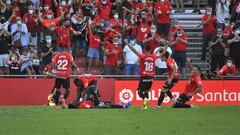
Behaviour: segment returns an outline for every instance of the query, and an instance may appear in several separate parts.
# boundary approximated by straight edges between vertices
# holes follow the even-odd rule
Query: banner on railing
[[[238,80],[213,80],[209,81],[203,81],[203,90],[202,92],[195,95],[193,97],[191,101],[189,101],[190,104],[207,105],[222,105],[226,104],[231,105],[240,105],[240,81]],[[120,81],[115,81],[115,103],[119,103],[120,100],[124,103],[129,102],[127,101],[132,100],[132,105],[141,105],[143,104],[143,100],[139,97],[136,90],[138,86],[138,81],[132,80],[118,80]],[[158,96],[159,95],[161,90],[164,83],[164,81],[154,81],[154,82],[150,91],[149,92],[150,101],[149,104],[151,105],[155,105],[157,104]],[[172,90],[171,90],[175,98],[177,97],[183,92],[188,81],[179,81],[176,86],[174,86]],[[163,102],[163,105],[169,105],[172,103],[170,99],[166,96]]]

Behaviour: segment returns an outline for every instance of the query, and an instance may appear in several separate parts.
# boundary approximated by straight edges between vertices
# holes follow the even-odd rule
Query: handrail
[[[43,75],[0,75],[0,78],[12,78],[16,77],[17,79],[17,77],[22,78],[20,77],[25,78],[52,78],[56,76],[48,76],[41,74]],[[138,78],[141,76],[137,75],[94,75],[95,77],[100,78]],[[240,76],[238,75],[235,76],[223,76],[220,78],[211,78],[214,80],[231,79],[236,80],[236,79],[240,79]],[[70,78],[78,77],[82,75],[83,74],[73,74],[75,75],[70,75]],[[160,75],[155,75],[154,78],[166,78],[166,76]],[[189,79],[187,78],[180,78],[183,79]]]

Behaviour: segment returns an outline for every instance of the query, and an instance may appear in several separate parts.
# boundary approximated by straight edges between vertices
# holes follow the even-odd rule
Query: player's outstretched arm
[[[72,60],[71,65],[75,67],[73,68],[75,68],[79,71],[80,70],[78,66],[76,64],[74,60],[73,62]]]
[[[191,59],[190,58],[186,58],[186,63],[187,61],[189,68],[190,66],[191,71],[193,68],[193,67],[191,63]]]

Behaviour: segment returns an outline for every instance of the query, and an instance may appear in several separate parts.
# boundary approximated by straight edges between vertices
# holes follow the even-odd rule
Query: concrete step
[[[201,47],[187,47],[187,52],[201,52]]]
[[[187,57],[191,58],[196,57],[201,57],[201,52],[186,52]]]
[[[193,43],[202,43],[202,39],[201,38],[199,39],[195,37],[191,37],[193,38],[191,39],[188,38],[188,42]]]
[[[205,12],[205,10],[201,10],[202,14],[196,14],[191,12],[194,10],[185,10],[185,13],[175,13],[175,10],[173,10],[172,13],[171,18],[178,20],[201,20],[201,19]]]

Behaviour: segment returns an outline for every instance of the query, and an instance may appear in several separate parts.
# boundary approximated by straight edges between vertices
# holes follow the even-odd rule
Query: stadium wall
[[[3,106],[26,105],[46,105],[47,103],[47,97],[53,87],[54,83],[54,79],[31,79],[27,78],[23,79],[18,78],[14,79],[10,78],[0,78],[0,105]],[[115,83],[114,85],[115,80],[113,79],[99,79],[98,82],[98,86],[100,90],[102,100],[114,102],[114,95]],[[76,88],[73,83],[73,80],[71,80],[71,92],[67,102],[68,103],[74,99],[76,94]],[[64,92],[64,90],[61,91]]]
[[[18,78],[14,79],[6,78],[0,78],[0,105],[43,105],[47,104],[47,96],[51,90],[54,84],[54,79],[22,79]],[[226,104],[233,105],[240,105],[240,80],[210,80],[208,81],[203,81],[203,92],[194,96],[190,103],[202,105],[222,105]],[[138,80],[126,80],[104,79],[98,79],[98,85],[102,100],[109,101],[113,103],[117,103],[121,100],[122,102],[126,102],[131,99],[133,105],[142,105],[142,100],[136,95],[136,89],[138,85]],[[154,81],[151,92],[149,92],[150,96],[150,104],[155,105],[157,101],[158,95],[162,85],[163,85],[164,81]],[[172,90],[174,96],[177,97],[184,89],[188,81],[182,79]],[[75,96],[76,88],[71,81],[72,88],[70,96],[66,102],[70,102]],[[164,104],[168,105],[172,103],[169,99],[165,97]]]
[[[203,83],[203,91],[200,93],[194,96],[190,102],[190,103],[202,105],[227,105],[225,104],[232,105],[240,105],[240,80],[204,80]],[[129,81],[122,81],[118,80],[120,81],[115,81],[115,102],[118,103],[121,99],[121,101],[126,103],[128,100],[132,100],[132,104],[135,105],[142,105],[143,101],[141,99],[137,94],[137,93],[136,89],[138,85],[138,81],[133,80]],[[161,88],[165,82],[166,81],[154,81],[151,91],[149,92],[150,100],[149,104],[152,105],[156,105],[157,103],[159,93],[160,95]],[[172,91],[174,97],[178,97],[184,90],[186,85],[189,82],[186,80],[181,80],[175,85],[171,91]],[[165,97],[163,104],[168,105],[173,104],[167,96]]]

